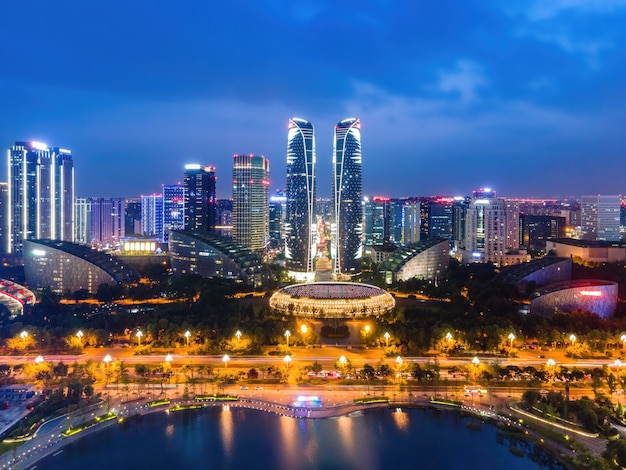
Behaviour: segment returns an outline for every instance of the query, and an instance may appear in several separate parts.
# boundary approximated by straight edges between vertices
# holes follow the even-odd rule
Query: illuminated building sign
[[[599,291],[583,290],[579,292],[581,296],[590,297],[601,297],[603,292]]]

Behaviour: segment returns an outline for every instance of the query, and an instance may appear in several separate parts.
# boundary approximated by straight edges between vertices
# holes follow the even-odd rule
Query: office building
[[[285,197],[286,195],[284,226],[286,267],[292,277],[301,280],[314,280],[316,246],[315,242],[317,226],[316,213],[316,156],[314,127],[310,122],[297,118],[291,118],[288,124],[287,163]]]
[[[8,227],[9,205],[8,206],[9,198],[8,192],[9,190],[8,183],[2,182],[0,185],[0,253],[9,253],[9,232]]]
[[[390,243],[390,199],[383,197],[374,197],[370,199],[366,197],[363,203],[363,210],[364,218],[363,222],[364,242],[366,246],[370,246],[386,244]]]
[[[581,201],[581,231],[583,240],[598,241],[620,241],[620,205],[621,199],[619,195],[610,195],[606,196],[598,195],[582,196]]]
[[[333,196],[333,221],[331,225],[331,253],[334,274],[339,276],[344,275],[351,276],[360,274],[363,248],[362,243],[362,163],[360,122],[358,118],[350,118],[340,122],[335,126],[334,135],[332,192]]]
[[[193,230],[214,231],[216,224],[216,185],[215,168],[210,166],[205,166],[197,164],[188,164],[185,167],[184,182],[185,206],[184,223],[185,230]]]
[[[74,239],[75,243],[87,245],[91,243],[91,199],[83,197],[76,197],[74,207],[75,230]]]
[[[89,198],[91,210],[90,231],[90,244],[96,248],[112,248],[120,245],[121,241],[125,236],[124,210],[125,204],[124,199],[120,198]]]
[[[275,249],[282,248],[285,237],[284,222],[286,218],[286,190],[277,190],[275,194],[270,197],[269,206],[269,234],[270,246]]]
[[[418,201],[407,201],[403,207],[403,218],[404,222],[403,237],[403,245],[411,245],[420,241],[421,225],[421,203]]]
[[[155,239],[161,241],[163,240],[164,227],[163,226],[164,219],[163,206],[163,194],[152,194],[154,195],[141,196],[141,236]]]
[[[141,235],[141,198],[131,198],[125,200],[124,213],[124,218],[125,236],[137,236]]]
[[[74,173],[72,156],[70,150],[59,148],[50,148],[46,145],[38,142],[17,142],[8,150],[8,201],[9,253],[21,253],[23,240],[45,238],[72,241],[74,234]]]
[[[505,255],[506,221],[506,213],[503,199],[496,199],[496,192],[489,189],[481,189],[474,192],[467,211],[465,241],[466,261],[487,261],[500,264],[500,259]]]
[[[185,212],[184,207],[184,186],[179,184],[175,185],[164,185],[162,189],[163,209],[163,241],[167,243],[169,231],[174,230],[182,230],[184,227],[184,216]]]
[[[269,239],[269,160],[262,156],[246,155],[233,155],[232,232],[233,241],[254,251],[261,251],[265,249]]]

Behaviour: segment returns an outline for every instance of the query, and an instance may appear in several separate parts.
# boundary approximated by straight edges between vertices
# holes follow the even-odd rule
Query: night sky
[[[492,186],[504,197],[626,193],[626,0],[448,0],[426,1],[264,0],[190,1],[132,0],[17,0],[2,2],[0,9],[0,147],[7,149],[17,140],[36,140],[73,150],[77,196],[137,197],[182,180],[185,162],[217,166],[218,197],[231,198],[232,154],[241,153],[264,154],[270,161],[272,191],[285,186],[287,122],[292,115],[309,120],[316,126],[319,196],[330,196],[333,125],[352,116],[362,120],[363,194],[392,196],[465,195],[482,186]],[[1,164],[0,180],[6,180],[6,164]]]

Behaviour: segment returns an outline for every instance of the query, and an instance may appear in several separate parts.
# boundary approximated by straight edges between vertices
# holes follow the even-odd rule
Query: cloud
[[[535,0],[526,4],[525,8],[525,12],[529,19],[533,21],[541,21],[559,16],[564,13],[573,12],[600,14],[608,14],[620,9],[626,8],[626,0]]]
[[[440,72],[437,86],[439,90],[445,93],[453,93],[459,95],[462,102],[469,103],[477,101],[477,89],[486,85],[488,82],[484,76],[483,70],[481,66],[473,61],[465,60],[460,60],[456,62],[456,67],[452,70]]]

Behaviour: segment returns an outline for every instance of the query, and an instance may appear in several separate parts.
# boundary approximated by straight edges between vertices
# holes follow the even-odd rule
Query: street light
[[[453,337],[454,336],[450,333],[452,332],[447,332],[447,335],[446,333],[445,337],[448,342],[449,345],[451,341]]]
[[[300,329],[302,334],[305,335],[308,333],[308,328],[306,324],[302,324]]]
[[[291,332],[288,330],[286,330],[284,334],[284,335],[286,338],[286,345],[289,346],[289,337],[291,336]]]
[[[367,324],[364,329],[366,335],[370,333],[371,328],[369,324]]]
[[[478,357],[476,356],[474,356],[471,362],[472,362],[473,365],[475,370],[474,373],[474,377],[476,381],[477,375],[477,370],[480,364],[480,361]]]
[[[292,360],[290,355],[286,355],[284,358],[284,361],[287,367],[288,369],[291,361]]]
[[[386,343],[386,347],[390,346],[389,345],[389,341],[390,335],[388,332],[385,332],[383,336],[385,339]]]
[[[571,334],[569,337],[569,339],[571,342],[572,347],[573,347],[576,341],[576,339],[577,339],[575,334]]]
[[[79,330],[76,334],[77,337],[81,343],[82,345],[82,338],[84,335],[82,331],[83,330]]]
[[[107,366],[112,362],[112,358],[111,355],[107,354],[103,359],[103,361]]]
[[[190,331],[186,331],[184,334],[184,335],[186,339],[186,342],[188,348],[189,346],[189,340],[191,335]]]
[[[238,344],[242,335],[242,332],[239,330],[237,330],[235,334],[235,335],[237,339]]]
[[[226,354],[225,354],[222,359],[222,360],[224,363],[225,364],[225,368],[227,368],[227,365],[230,359],[230,357]]]
[[[169,364],[173,361],[173,356],[171,354],[167,354],[165,357],[165,362]]]
[[[623,348],[626,348],[626,334],[622,334],[620,338],[620,339],[623,343]]]
[[[141,346],[141,338],[143,335],[143,334],[140,329],[136,332],[136,336],[138,340],[138,346]]]
[[[511,350],[513,346],[513,342],[515,338],[515,335],[512,333],[511,332],[508,336],[509,341],[510,339],[511,346],[510,344]]]
[[[28,336],[28,333],[26,331],[22,331],[20,334],[21,339],[24,341],[25,341]]]
[[[38,355],[35,360],[36,365],[37,364],[40,364],[44,362],[44,359],[42,355]]]
[[[398,366],[402,366],[403,362],[403,359],[399,356],[397,356],[395,360],[395,361]]]

